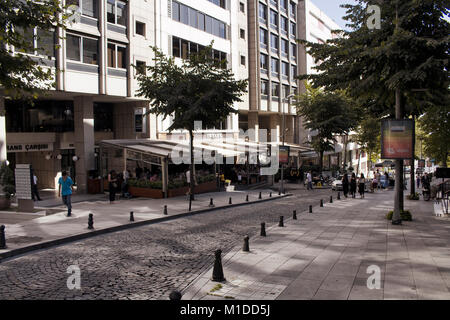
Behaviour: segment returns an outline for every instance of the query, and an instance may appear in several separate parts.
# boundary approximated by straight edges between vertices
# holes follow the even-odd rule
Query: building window
[[[268,41],[267,36],[268,38],[267,34],[267,30],[266,30],[262,28],[260,28],[260,43],[263,48],[267,48]]]
[[[267,6],[265,4],[261,3],[259,3],[259,16],[260,20],[264,21],[264,24],[267,20]]]
[[[296,36],[296,25],[295,23],[291,23],[290,26],[291,27],[290,30],[291,37],[295,38]]]
[[[275,58],[271,58],[271,68],[272,74],[277,75],[279,74],[279,60]]]
[[[83,63],[90,64],[98,65],[98,40],[96,39],[67,34],[66,39],[66,55],[69,60],[78,61]]]
[[[225,9],[226,9],[226,0],[208,0],[208,1],[217,5]]]
[[[281,51],[283,56],[288,57],[289,51],[289,42],[287,40],[283,39],[281,39]]]
[[[246,60],[245,56],[241,55],[240,59],[241,57],[241,65],[245,66],[246,64]]]
[[[172,54],[175,58],[176,57],[180,58],[181,56],[180,38],[174,37],[172,39]]]
[[[195,28],[225,39],[227,38],[226,29],[226,24],[223,22],[207,15],[206,15],[199,11],[189,7],[183,4],[173,1],[172,4],[172,19]]]
[[[272,86],[271,91],[272,97],[279,97],[280,89],[280,85],[277,83],[272,82]]]
[[[276,0],[270,0],[270,2],[272,5],[277,7],[278,5],[278,1]]]
[[[297,66],[293,65],[291,67],[291,78],[295,78],[297,75]]]
[[[278,42],[278,36],[272,33],[271,34],[271,45],[270,43],[272,51],[277,52],[278,52],[279,45]]]
[[[245,4],[242,2],[240,2],[240,12],[245,13]]]
[[[271,9],[270,12],[270,22],[271,26],[276,27],[278,26],[278,13],[275,11]]]
[[[98,0],[67,0],[65,5],[73,5],[77,6],[82,9],[81,10],[82,15],[88,16],[90,17],[97,18],[98,16]]]
[[[265,96],[269,95],[269,82],[265,80],[262,80],[261,83],[261,94],[263,95],[267,95]]]
[[[285,62],[282,62],[282,74],[284,78],[285,76],[286,80],[289,76],[289,64]]]
[[[107,20],[109,23],[118,24],[124,26],[126,26],[127,16],[127,5],[125,2],[116,0],[107,0]]]
[[[45,56],[50,58],[55,57],[55,35],[54,31],[49,31],[36,28],[30,29],[25,29],[25,31],[19,27],[17,31],[21,33],[26,43],[30,44],[30,47],[24,48],[26,53],[30,54],[35,55]],[[23,53],[23,49],[16,47],[15,50],[17,52]]]
[[[240,29],[240,37],[241,39],[245,39],[245,30],[244,29]]]
[[[136,21],[136,34],[141,35],[145,37],[146,33],[146,24],[138,21]]]
[[[291,1],[290,4],[290,15],[295,18],[296,16],[296,5],[295,3]]]
[[[290,87],[287,85],[283,85],[282,88],[283,98],[285,98],[289,96],[290,94]]]
[[[268,67],[268,56],[266,54],[262,54],[261,52],[260,57],[260,67],[261,69],[266,71],[267,73]]]
[[[102,132],[110,132],[114,131],[113,125],[114,121],[113,115],[114,105],[109,103],[94,103],[93,107],[94,115],[94,131],[97,132],[101,131]]]
[[[288,32],[288,19],[285,17],[281,16],[280,18],[280,22],[281,30],[284,34],[287,34]]]
[[[280,0],[280,6],[283,11],[287,11],[288,7],[288,0]]]
[[[146,62],[144,61],[136,60],[136,74],[141,74],[145,75],[146,73]]]
[[[194,42],[192,42],[173,36],[172,39],[172,55],[179,58],[186,59],[188,58],[190,54],[195,54],[203,50],[205,47]],[[217,61],[223,62],[223,66],[226,67],[227,54],[223,52],[213,49],[212,52],[212,57]]]
[[[296,44],[291,44],[291,58],[295,59],[297,55],[297,48]]]
[[[113,68],[126,69],[126,48],[125,46],[109,42],[108,41],[107,50],[108,67]]]

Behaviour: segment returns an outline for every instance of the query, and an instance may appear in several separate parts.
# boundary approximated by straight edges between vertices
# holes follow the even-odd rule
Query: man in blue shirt
[[[67,206],[68,210],[68,212],[67,217],[71,216],[71,208],[72,210],[71,201],[72,189],[73,183],[72,179],[68,176],[66,171],[62,171],[62,177],[60,177],[58,182],[59,184],[58,197],[60,197],[62,193],[62,195],[63,203]]]

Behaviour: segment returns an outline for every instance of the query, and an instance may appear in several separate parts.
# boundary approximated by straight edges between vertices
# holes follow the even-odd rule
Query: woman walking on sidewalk
[[[348,197],[349,185],[348,175],[349,174],[345,173],[342,179],[342,184],[344,196],[347,198]]]
[[[359,193],[361,198],[364,198],[365,186],[365,180],[364,175],[362,172],[359,180]]]
[[[108,180],[109,184],[108,183],[109,191],[109,196],[110,204],[113,204],[115,200],[115,196],[118,186],[117,181],[117,176],[115,170],[111,170],[108,176]]]
[[[350,192],[352,196],[352,198],[355,198],[356,196],[356,187],[357,185],[355,172],[354,174],[353,172],[351,177],[350,184]]]

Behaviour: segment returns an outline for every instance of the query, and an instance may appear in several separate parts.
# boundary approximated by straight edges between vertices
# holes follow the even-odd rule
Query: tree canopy
[[[59,0],[43,0],[39,1],[23,0],[0,0],[0,41],[2,44],[0,47],[0,87],[3,88],[5,95],[16,97],[32,94],[51,88],[54,83],[51,69],[41,65],[39,61],[24,53],[37,51],[43,53],[46,49],[42,46],[34,47],[34,39],[37,38],[39,43],[39,32],[37,36],[33,33],[33,29],[36,28],[44,32],[52,32],[57,27],[62,27],[65,20],[70,14],[66,13]]]

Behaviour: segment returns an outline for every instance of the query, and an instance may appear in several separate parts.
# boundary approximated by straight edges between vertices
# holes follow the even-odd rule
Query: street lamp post
[[[282,122],[282,145],[284,148],[285,144],[285,134],[286,130],[285,125],[285,108],[284,108],[286,99],[288,102],[288,112],[290,109],[290,99],[296,94],[291,94],[287,96],[286,96],[283,101],[282,103],[283,107]],[[280,194],[282,193],[284,194],[285,193],[284,188],[284,165],[282,162],[281,167],[281,185]]]

